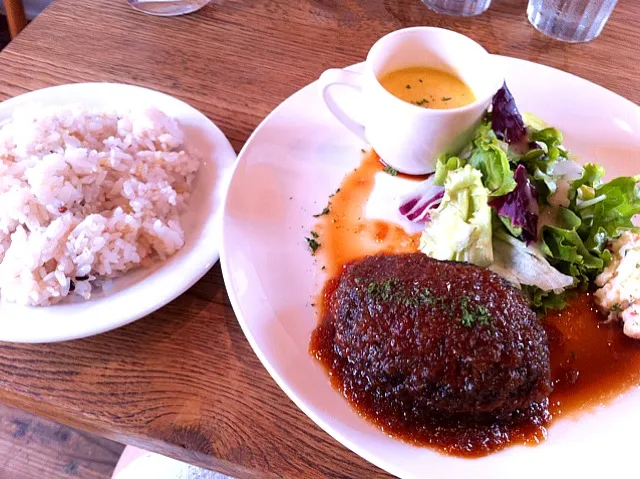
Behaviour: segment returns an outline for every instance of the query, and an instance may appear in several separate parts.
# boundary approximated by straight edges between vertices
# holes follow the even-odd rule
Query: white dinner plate
[[[56,305],[44,307],[26,307],[8,303],[0,303],[0,341],[27,342],[50,342],[74,339],[101,333],[122,326],[151,313],[183,293],[207,272],[219,259],[220,226],[222,207],[229,179],[236,157],[234,150],[220,129],[201,113],[180,100],[159,92],[131,85],[104,83],[84,83],[63,85],[31,92],[0,103],[0,122],[8,118],[16,108],[28,105],[51,106],[73,104],[90,108],[131,109],[155,107],[178,121],[184,131],[186,149],[197,152],[202,161],[197,173],[187,211],[180,216],[185,234],[185,246],[170,258],[152,267],[132,271],[114,281],[110,290],[93,292],[90,300],[78,298],[68,299]]]
[[[260,360],[282,389],[312,420],[345,446],[386,471],[405,478],[472,478],[476,479],[562,477],[609,477],[636,469],[637,431],[640,426],[640,391],[634,390],[607,406],[573,419],[561,419],[551,425],[547,441],[536,447],[513,446],[480,459],[462,459],[441,454],[429,448],[413,446],[386,435],[356,414],[341,394],[332,388],[324,368],[308,353],[309,338],[318,321],[310,303],[324,281],[303,238],[315,224],[312,214],[320,212],[343,179],[360,161],[363,144],[332,117],[324,104],[318,83],[313,83],[286,100],[258,127],[242,151],[230,184],[223,220],[222,269],[233,308],[248,339]],[[565,144],[584,162],[593,161],[606,165],[608,176],[640,172],[640,107],[591,82],[552,68],[513,58],[496,57],[506,72],[507,82],[521,110],[533,112],[564,132]]]

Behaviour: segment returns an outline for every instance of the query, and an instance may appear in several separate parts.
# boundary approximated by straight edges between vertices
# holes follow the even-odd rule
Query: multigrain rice
[[[184,245],[184,234],[179,215],[185,208],[199,160],[185,150],[183,133],[176,121],[155,109],[129,112],[89,111],[75,107],[16,110],[12,118],[0,124],[0,296],[2,300],[27,305],[51,305],[72,294],[89,299],[94,288],[132,269],[166,259]]]

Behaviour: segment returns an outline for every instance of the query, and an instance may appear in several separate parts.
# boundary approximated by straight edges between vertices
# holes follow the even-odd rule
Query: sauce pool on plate
[[[380,84],[391,94],[404,101],[424,108],[435,109],[450,109],[462,107],[475,101],[474,93],[461,79],[451,73],[427,67],[410,67],[388,72],[379,79]]]
[[[605,324],[603,315],[598,312],[591,294],[579,293],[569,301],[566,309],[548,313],[543,322],[548,335],[551,358],[553,392],[550,397],[550,412],[554,418],[565,416],[575,416],[607,403],[634,387],[640,385],[640,341],[625,336],[621,327],[617,324]]]
[[[330,197],[326,215],[321,216],[314,230],[319,234],[321,246],[317,254],[321,259],[325,271],[330,278],[338,275],[344,264],[368,255],[380,253],[400,253],[415,252],[419,244],[420,235],[408,235],[403,228],[393,223],[381,220],[367,220],[364,216],[364,207],[373,189],[376,173],[382,173],[385,166],[374,152],[364,155],[361,165],[355,170],[346,176],[340,188]]]

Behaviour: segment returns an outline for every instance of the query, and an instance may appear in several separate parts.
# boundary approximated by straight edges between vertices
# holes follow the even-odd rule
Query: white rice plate
[[[17,109],[11,118],[0,124],[0,300],[35,306],[55,304],[71,294],[89,299],[94,288],[107,288],[110,280],[131,270],[164,260],[184,246],[184,232],[180,222],[180,213],[185,209],[200,160],[185,150],[184,136],[177,122],[158,110],[122,112],[83,109],[71,106],[45,109],[39,108]]]

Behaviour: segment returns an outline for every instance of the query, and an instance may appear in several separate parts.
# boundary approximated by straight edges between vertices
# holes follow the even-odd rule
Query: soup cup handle
[[[360,92],[362,91],[361,86],[361,74],[343,69],[330,69],[322,73],[319,80],[322,87],[323,100],[330,111],[344,126],[361,139],[367,143],[364,126],[348,115],[338,103],[331,93],[331,86],[340,85],[348,86]]]

